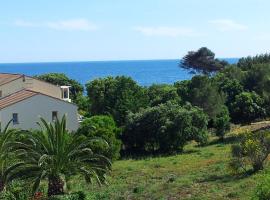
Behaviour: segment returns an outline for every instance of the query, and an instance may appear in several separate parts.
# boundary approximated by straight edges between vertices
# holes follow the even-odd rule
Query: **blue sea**
[[[193,76],[189,72],[179,67],[179,60],[140,60],[136,61],[100,61],[78,62],[59,62],[37,63],[6,63],[0,64],[0,73],[17,73],[24,74],[29,76],[55,72],[56,73],[64,73],[69,77],[78,81],[83,84],[85,84],[93,79],[102,77],[123,75],[132,77],[135,80],[141,85],[146,86],[156,83],[160,84],[161,83],[171,84],[177,81],[190,79]],[[238,59],[230,58],[232,59],[224,59],[231,63],[236,63]]]

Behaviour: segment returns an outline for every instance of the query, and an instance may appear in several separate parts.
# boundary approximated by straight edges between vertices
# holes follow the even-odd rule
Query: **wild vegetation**
[[[252,123],[267,120],[270,116],[270,54],[240,59],[237,64],[232,64],[216,59],[214,53],[205,47],[195,51],[189,52],[183,59],[180,66],[193,72],[200,73],[189,80],[176,82],[172,85],[162,84],[155,84],[149,87],[140,86],[132,78],[123,76],[101,78],[89,81],[86,85],[86,93],[83,92],[83,86],[75,80],[70,79],[63,74],[47,74],[36,77],[54,84],[72,86],[71,96],[85,118],[76,134],[65,130],[65,118],[52,123],[42,120],[41,129],[36,131],[23,131],[4,129],[0,139],[0,156],[2,167],[0,184],[1,194],[0,199],[26,199],[32,197],[36,199],[149,199],[246,199],[250,197],[257,199],[270,199],[270,184],[264,184],[269,179],[268,156],[270,152],[269,123],[259,128],[253,128]],[[19,188],[26,183],[32,188],[24,191]],[[81,181],[82,177],[93,185],[88,185]],[[106,186],[97,186],[107,182]]]

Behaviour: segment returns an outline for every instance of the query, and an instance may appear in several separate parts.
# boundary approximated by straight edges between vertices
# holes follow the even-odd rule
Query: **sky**
[[[157,59],[178,59],[184,56],[188,51],[197,49],[205,46],[211,49],[219,58],[240,57],[269,52],[270,42],[270,14],[269,10],[270,4],[269,0],[166,0],[7,0],[0,0],[0,63],[13,62],[40,62],[73,61],[126,60]]]

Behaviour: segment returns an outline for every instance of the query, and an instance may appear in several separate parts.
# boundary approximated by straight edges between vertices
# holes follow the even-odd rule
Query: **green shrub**
[[[12,181],[11,183],[7,185],[6,191],[0,193],[0,200],[26,200],[31,199],[32,195],[32,191],[31,184],[27,182],[18,180],[14,180],[16,181]]]
[[[140,108],[144,108],[149,105],[149,101],[148,96],[144,87],[138,85],[132,78],[124,76],[118,76],[114,77],[109,77],[96,79],[91,81],[86,84],[86,88],[87,92],[90,102],[90,115],[112,115],[117,124],[117,125],[121,126],[125,125],[126,115],[127,117],[128,112],[137,112]]]
[[[218,84],[214,80],[209,77],[205,76],[194,76],[191,80],[182,82],[175,83],[175,87],[177,88],[177,92],[178,94],[181,98],[183,102],[190,102],[193,106],[197,106],[203,109],[204,112],[208,115],[210,119],[215,119],[216,115],[220,113],[225,102],[225,96],[223,92],[219,90]]]
[[[228,132],[230,129],[230,119],[229,112],[226,106],[223,106],[222,111],[218,114],[214,120],[214,126],[216,129],[216,134],[219,138],[223,139],[227,131]]]
[[[252,167],[254,172],[264,169],[264,165],[270,152],[270,132],[268,131],[262,131],[260,132],[255,132],[257,133],[249,132],[243,133],[240,137],[240,142],[237,144],[232,145],[231,154],[232,152],[232,158],[230,162],[230,166],[233,171],[236,172],[243,170],[247,172],[249,167]]]
[[[264,118],[266,114],[266,111],[264,107],[264,102],[263,98],[256,93],[254,92],[243,92],[241,93],[235,97],[235,101],[230,105],[231,116],[235,123],[249,123],[255,120]]]
[[[0,200],[17,200],[16,198],[11,192],[7,191],[4,191],[0,193]],[[23,199],[18,199],[18,200],[22,200]]]
[[[110,116],[101,115],[99,116],[94,116],[90,118],[84,120],[81,124],[77,132],[79,134],[85,135],[87,137],[99,137],[106,141],[109,145],[109,148],[99,143],[95,143],[92,148],[94,151],[104,155],[109,158],[115,160],[119,158],[120,156],[121,141],[119,138],[119,136],[121,132],[120,128],[117,127],[115,122],[113,118]]]
[[[267,176],[262,177],[261,182],[256,186],[255,193],[253,199],[254,200],[269,200],[270,198],[270,177],[269,175],[265,175]]]
[[[82,192],[76,192],[76,193],[61,195],[57,195],[49,197],[48,200],[84,200],[86,199],[86,195]]]
[[[141,154],[164,153],[173,153],[178,151],[182,151],[184,146],[188,141],[195,140],[201,144],[207,142],[207,126],[208,118],[201,109],[190,105],[183,107],[168,101],[166,104],[161,104],[151,108],[144,109],[137,113],[129,115],[126,127],[122,137],[126,152],[129,154]]]
[[[12,181],[7,187],[7,191],[9,191],[16,200],[22,200],[29,199],[32,195],[31,184],[28,183],[23,181],[15,180],[17,181]]]
[[[172,101],[176,103],[181,103],[181,99],[179,95],[177,93],[177,88],[172,85],[162,84],[153,84],[146,90],[149,98],[151,108],[152,106],[156,106],[160,104],[163,104],[169,101]]]

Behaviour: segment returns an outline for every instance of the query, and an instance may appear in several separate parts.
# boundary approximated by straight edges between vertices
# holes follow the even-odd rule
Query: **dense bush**
[[[183,101],[190,102],[193,106],[197,106],[203,109],[204,112],[207,113],[210,119],[214,119],[218,113],[220,113],[224,104],[225,100],[225,95],[221,92],[219,90],[218,86],[216,82],[210,78],[206,76],[194,76],[190,81],[186,81],[182,83],[176,83],[175,86],[177,87],[177,91],[179,95],[182,99]]]
[[[201,143],[205,143],[207,139],[207,117],[200,108],[190,106],[182,107],[176,104],[169,102],[155,107],[144,109],[137,113],[128,115],[127,124],[122,138],[125,146],[125,150],[130,153],[171,153],[177,151],[182,151],[184,146],[188,141],[195,140]]]
[[[232,158],[230,164],[231,169],[236,172],[243,170],[243,171],[247,172],[250,166],[253,170],[255,172],[264,168],[264,165],[270,152],[270,132],[268,131],[263,131],[261,132],[255,132],[257,133],[250,132],[246,132],[241,134],[240,138],[240,142],[237,144],[232,145],[231,154],[232,154]]]
[[[115,122],[113,118],[110,116],[93,116],[93,117],[86,119],[81,123],[79,128],[77,132],[78,134],[82,134],[88,137],[99,137],[103,139],[109,144],[109,148],[99,143],[94,144],[94,146],[92,147],[95,152],[98,152],[106,156],[111,159],[115,160],[115,159],[119,158],[120,154],[119,154],[121,146],[121,142],[120,137],[121,129],[117,127]]]
[[[181,101],[181,99],[177,93],[177,88],[171,85],[162,84],[158,85],[159,84],[154,84],[148,88],[147,93],[149,98],[150,104],[150,106],[156,106],[162,103],[165,103],[169,101],[173,101],[176,103],[180,103]]]
[[[253,65],[260,64],[270,63],[270,54],[266,54],[268,53],[264,54],[258,55],[254,57],[249,56],[244,58],[241,58],[238,62],[237,66],[244,70],[249,70]]]
[[[0,193],[0,200],[26,200],[31,199],[32,195],[32,191],[31,184],[26,181],[23,181],[15,180],[8,184],[6,190]],[[41,198],[40,200],[42,200]]]
[[[221,75],[224,78],[226,78],[230,80],[236,80],[240,82],[242,85],[242,81],[245,79],[246,73],[245,71],[241,70],[242,69],[236,66],[238,65],[228,65],[230,66],[226,66],[226,68],[222,70],[222,71],[214,75],[213,78],[218,78],[217,80],[219,83],[219,79]]]
[[[26,200],[24,199],[16,199],[16,198],[11,192],[7,191],[4,191],[0,193],[0,200]]]
[[[222,111],[218,114],[214,120],[214,126],[216,129],[216,135],[221,139],[223,140],[226,133],[227,132],[230,130],[230,119],[229,112],[226,106],[223,106]]]
[[[249,91],[254,91],[258,94],[262,96],[264,98],[269,98],[270,94],[270,78],[269,80],[270,72],[270,63],[268,64],[252,65],[250,69],[247,71],[245,79],[243,84],[244,84],[245,89]]]
[[[87,89],[87,93],[90,100],[90,113],[93,115],[112,115],[114,118],[117,124],[121,126],[125,124],[126,117],[129,112],[137,112],[141,108],[147,107],[149,103],[148,97],[146,91],[146,89],[140,86],[133,80],[129,77],[121,76],[111,77],[97,79],[90,82],[86,85]]]
[[[229,106],[235,101],[235,97],[244,91],[243,85],[236,79],[230,79],[226,77],[225,76],[222,80],[220,79],[217,80],[219,85],[220,90],[226,95],[226,100],[225,104],[228,106]]]
[[[261,119],[265,117],[266,115],[266,111],[264,108],[264,102],[262,98],[257,94],[254,92],[243,92],[241,93],[235,97],[235,101],[230,105],[231,111],[231,116],[234,122],[239,123],[249,123],[257,119]]]

